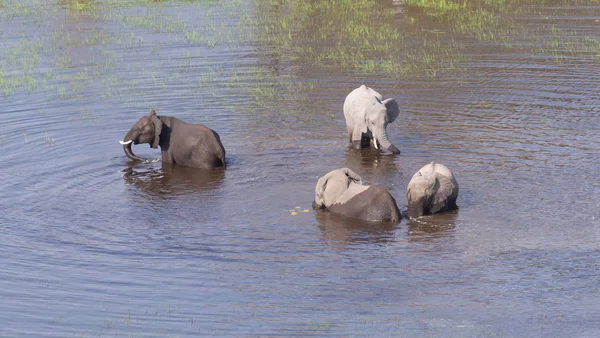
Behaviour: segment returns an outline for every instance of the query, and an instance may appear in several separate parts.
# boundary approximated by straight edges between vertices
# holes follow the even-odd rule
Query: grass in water
[[[103,97],[125,97],[132,101],[148,87],[160,90],[183,81],[190,81],[190,86],[216,93],[217,87],[246,93],[258,106],[282,99],[305,101],[314,86],[291,71],[297,67],[366,78],[436,77],[445,72],[460,72],[467,58],[463,44],[478,40],[505,48],[526,49],[560,63],[583,57],[600,59],[600,43],[596,36],[579,36],[568,30],[553,27],[551,32],[532,32],[515,18],[539,9],[534,0],[406,0],[399,14],[373,0],[344,0],[316,1],[288,0],[266,1],[261,0],[220,2],[211,0],[189,1],[105,0],[60,0],[56,6],[40,0],[6,0],[0,2],[1,25],[13,27],[0,33],[4,48],[0,49],[0,89],[6,96],[20,90],[33,91],[44,87],[59,98],[80,98],[89,82],[101,83]],[[210,58],[225,50],[256,54],[256,64],[215,71],[215,66],[189,80],[186,75],[212,62]],[[163,54],[173,45],[187,45],[181,57]],[[130,79],[120,75],[124,66],[142,77]],[[593,0],[574,0],[578,5],[591,4]],[[276,63],[279,70],[274,73],[270,63]],[[159,69],[174,69],[168,75]],[[565,7],[571,3],[566,0],[559,0]],[[144,60],[149,60],[158,61],[148,66]],[[81,52],[90,59],[77,57]],[[17,33],[24,26],[28,31]]]
[[[419,65],[433,66],[435,63],[439,70],[448,69],[453,60],[451,50],[459,49],[450,41],[446,44],[432,44],[416,48],[407,46],[405,41],[410,37],[396,18],[394,12],[371,0],[360,0],[354,1],[335,0],[331,1],[313,2],[302,1],[256,2],[257,9],[255,18],[247,18],[247,26],[253,27],[251,39],[257,42],[277,58],[300,61],[314,67],[335,68],[369,74],[376,74],[392,77],[402,76],[416,72],[428,73],[428,69],[419,69]],[[417,58],[423,54],[435,59],[415,65],[406,63]]]

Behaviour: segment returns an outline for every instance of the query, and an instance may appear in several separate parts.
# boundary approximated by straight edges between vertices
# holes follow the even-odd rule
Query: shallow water
[[[7,1],[0,5],[0,35],[5,49],[0,53],[0,139],[4,150],[0,156],[0,237],[0,335],[5,336],[327,335],[412,336],[600,336],[600,191],[599,142],[600,7],[597,3],[549,1],[532,7],[526,0],[504,10],[485,7],[485,29],[461,28],[397,1],[364,2],[372,12],[356,7],[341,11],[347,22],[299,6],[260,2],[155,2],[123,3]],[[422,165],[434,160],[451,167],[460,185],[459,211],[393,224],[366,224],[310,210],[317,179],[332,169],[349,166],[368,183],[385,186],[405,210],[407,182]],[[210,126],[219,133],[227,152],[228,167],[208,173],[186,168],[129,162],[118,143],[134,122],[153,108],[160,114]],[[345,96],[362,82],[399,101],[402,115],[387,129],[392,142],[403,152],[398,157],[370,150],[356,151],[349,148],[341,109]],[[372,48],[359,38],[361,24],[375,21],[385,11],[390,26],[374,26],[370,43],[396,29],[390,49]],[[363,55],[383,64],[397,65],[394,71],[354,62],[351,55]],[[347,51],[331,37],[348,33],[362,41]],[[135,153],[157,159],[160,152],[138,144]]]

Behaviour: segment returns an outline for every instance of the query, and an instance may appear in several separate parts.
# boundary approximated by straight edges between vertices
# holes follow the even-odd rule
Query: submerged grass
[[[348,75],[394,79],[406,77],[436,77],[445,72],[462,72],[467,60],[464,41],[481,41],[503,47],[528,50],[560,63],[583,57],[600,59],[600,42],[596,36],[579,36],[570,31],[554,27],[550,33],[531,32],[514,18],[535,9],[533,0],[406,0],[403,13],[399,15],[374,0],[355,0],[310,1],[294,0],[264,1],[260,0],[223,2],[210,0],[189,1],[105,0],[61,0],[56,6],[42,0],[0,1],[0,16],[3,27],[11,27],[0,34],[4,47],[0,52],[0,89],[6,96],[21,90],[28,92],[41,88],[54,92],[59,99],[81,98],[86,86],[93,82],[101,84],[103,97],[114,96],[132,101],[150,87],[159,90],[188,81],[190,86],[215,93],[221,87],[245,93],[259,108],[286,99],[302,102],[307,99],[315,85],[295,74],[295,68],[315,69]],[[210,71],[201,76],[186,76],[213,62],[208,56],[226,51],[257,54],[252,70],[231,68]],[[176,58],[164,51],[174,45],[183,45],[186,52]],[[138,74],[133,80],[119,74]],[[591,0],[575,0],[581,5]],[[271,64],[277,64],[278,71],[272,70]],[[160,60],[149,65],[145,60]]]
[[[532,31],[524,22],[518,20],[529,14],[543,15],[537,12],[541,2],[533,0],[406,0],[406,6],[410,9],[416,10],[446,26],[449,31],[460,34],[465,37],[492,43],[507,48],[516,48],[530,51],[535,54],[545,56],[558,63],[568,62],[581,58],[597,58],[600,53],[599,41],[597,36],[570,36],[568,31],[561,30],[553,26],[550,36],[546,32],[539,29]],[[575,6],[597,5],[597,0],[561,0],[553,2],[555,12],[545,12],[543,16],[559,18],[565,11],[558,6]]]
[[[461,48],[449,39],[446,43],[418,47],[408,46],[405,40],[413,38],[396,19],[394,12],[387,10],[375,1],[369,0],[347,1],[341,0],[318,2],[296,1],[265,2],[256,1],[256,16],[248,19],[247,25],[253,27],[251,38],[278,58],[300,61],[310,66],[325,68],[335,68],[367,74],[391,77],[398,77],[417,74],[431,74],[429,67],[435,63],[439,70],[450,69],[449,64],[454,63],[452,50],[457,50]],[[419,59],[421,55],[436,59],[417,64],[407,64],[408,60]],[[446,58],[436,57],[443,54]],[[421,69],[419,65],[427,65]]]
[[[450,31],[474,38],[480,41],[494,41],[509,44],[510,37],[519,35],[510,17],[519,14],[522,10],[520,6],[514,7],[509,6],[503,1],[498,1],[494,2],[487,0],[476,1],[456,0],[407,0],[407,7],[410,9],[417,9],[423,11],[427,16],[444,24]]]
[[[413,7],[420,8],[426,10],[427,14],[433,16],[440,17],[446,15],[450,13],[455,13],[459,11],[463,10],[467,8],[467,0],[459,1],[461,2],[450,0],[406,0],[406,5],[409,7]]]

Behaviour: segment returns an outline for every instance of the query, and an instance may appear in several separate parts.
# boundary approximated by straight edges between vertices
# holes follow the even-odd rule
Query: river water
[[[496,8],[478,0],[457,12],[407,6],[403,1],[312,2],[292,1],[168,1],[164,2],[16,1],[0,1],[0,95],[0,200],[0,336],[326,336],[559,336],[592,337],[600,335],[600,109],[600,5],[593,1],[510,1]],[[366,224],[311,210],[317,178],[336,168],[349,166],[368,183],[386,187],[405,211],[406,186],[415,171],[432,160],[451,167],[460,185],[459,211],[394,224]],[[119,142],[135,121],[154,107],[158,113],[209,126],[219,133],[227,152],[227,168],[211,172],[128,161]],[[373,150],[354,151],[348,146],[342,109],[345,95],[363,83],[400,102],[401,116],[387,128],[391,140],[402,152],[398,157]],[[159,152],[140,144],[133,149],[139,155],[159,159]]]

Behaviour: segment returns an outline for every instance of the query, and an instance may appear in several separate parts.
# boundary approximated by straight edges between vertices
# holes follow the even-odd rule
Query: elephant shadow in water
[[[154,196],[166,198],[218,189],[224,180],[225,168],[220,168],[209,170],[180,166],[173,164],[162,162],[161,168],[142,166],[131,164],[125,169],[123,177],[125,181],[149,196]]]
[[[394,240],[394,230],[400,226],[397,222],[370,222],[346,217],[334,213],[323,211],[315,211],[316,219],[319,224],[318,227],[322,232],[327,241],[332,243],[335,247],[336,245],[345,246],[352,243],[386,243]]]
[[[456,226],[458,215],[458,210],[455,210],[447,212],[431,215],[421,217],[417,219],[403,218],[407,221],[408,229],[408,233],[412,242],[413,241],[426,240],[432,238],[439,238],[453,235]]]

